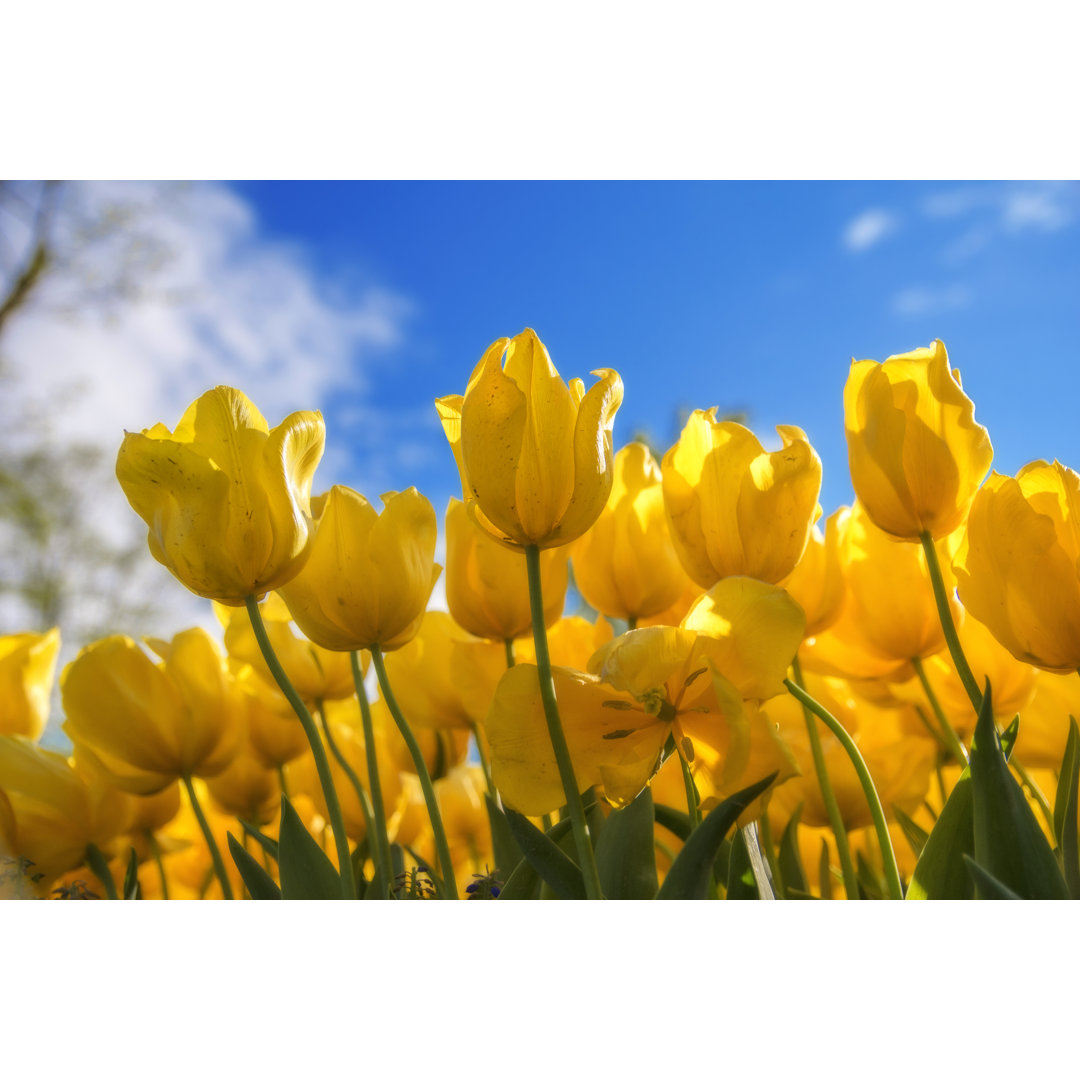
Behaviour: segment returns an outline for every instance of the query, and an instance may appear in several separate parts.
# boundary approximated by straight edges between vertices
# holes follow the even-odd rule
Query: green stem
[[[702,823],[698,793],[690,767],[683,755],[680,751],[678,755],[680,761],[686,795],[689,816],[692,830],[696,828]]]
[[[816,773],[827,814],[836,842],[846,896],[853,901],[859,898],[858,883],[847,834],[827,769],[823,750],[813,713],[803,704],[803,711]],[[800,661],[797,655],[793,658],[793,673],[796,684],[806,690]]]
[[[603,899],[603,893],[580,794],[559,714],[551,666],[544,615],[540,566],[540,550],[536,544],[525,546],[534,642],[539,684],[549,736],[565,794],[580,866],[583,874],[587,898],[591,900]]]
[[[399,706],[393,693],[386,670],[381,647],[375,644],[370,650],[376,670],[382,695],[409,750],[420,781],[434,836],[436,849],[445,892],[444,899],[457,899],[459,895],[445,831],[430,775],[420,747]]]
[[[367,766],[374,824],[372,848],[383,886],[379,892],[380,899],[388,899],[393,882],[389,839],[378,766],[373,722],[358,653],[354,650],[351,654],[351,663],[354,682],[361,712]]]
[[[287,797],[288,795],[284,765],[280,762],[277,767],[277,772],[281,793]]]
[[[628,631],[634,631],[637,627],[637,616],[629,616],[627,620],[628,627]]]
[[[162,900],[169,900],[169,895],[168,884],[159,843],[152,832],[147,833],[150,849],[160,876],[162,895]]]
[[[980,712],[982,704],[982,693],[963,652],[953,619],[935,545],[929,532],[924,532],[920,538],[932,584],[940,621],[954,665],[976,713]]]
[[[221,883],[224,899],[233,900],[234,896],[220,852],[196,795],[191,775],[184,775],[182,779],[191,805],[210,852],[214,873]]]
[[[119,898],[114,879],[109,868],[107,860],[99,848],[94,843],[89,843],[86,848],[85,853],[87,865],[104,885],[108,900],[118,900]]]
[[[302,725],[314,758],[336,844],[343,899],[351,900],[357,898],[356,886],[352,869],[350,851],[339,802],[325,750],[312,717],[285,672],[274,652],[265,628],[256,598],[251,595],[246,598],[247,611],[263,656],[278,685],[293,708]]]
[[[504,640],[506,664],[508,669],[515,666],[515,656],[514,643],[512,639],[508,638]]]
[[[789,679],[785,679],[784,683],[789,692],[818,717],[841,743],[854,766],[868,803],[882,855],[882,861],[890,899],[903,900],[903,890],[885,814],[870,773],[856,745],[841,723],[809,694]]]
[[[913,657],[911,662],[917,674],[931,708],[942,730],[947,747],[955,759],[962,767],[968,765],[968,754],[957,733],[949,721],[928,679],[921,658]]]
[[[497,792],[491,777],[490,766],[479,725],[474,723],[472,727],[473,737],[477,748],[477,752],[489,795],[497,802]]]

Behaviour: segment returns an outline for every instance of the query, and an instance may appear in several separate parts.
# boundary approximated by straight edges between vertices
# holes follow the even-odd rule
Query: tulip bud
[[[614,484],[608,502],[595,523],[574,546],[573,561],[576,587],[591,606],[608,617],[636,621],[664,612],[678,600],[688,581],[668,531],[659,468],[646,445],[636,442],[623,447],[614,458]]]
[[[944,344],[939,339],[926,348],[888,358],[883,364],[871,360],[853,361],[844,392],[845,423],[852,480],[856,496],[879,529],[901,539],[916,541],[927,531],[935,539],[943,538],[963,523],[972,499],[989,469],[994,454],[986,429],[973,421],[974,405],[962,390],[958,371],[951,371]]]
[[[160,423],[140,433],[126,433],[117,458],[116,475],[132,507],[147,524],[150,553],[195,594],[234,605],[282,585],[299,571],[306,557],[310,536],[309,498],[314,471],[322,455],[326,429],[318,412],[294,412],[273,430],[243,392],[218,386],[189,406],[173,433]]]
[[[994,472],[974,499],[961,545],[954,563],[960,597],[967,610],[990,628],[995,637],[1017,658],[1058,673],[1074,672],[1080,665],[1080,513],[1080,475],[1057,462],[1034,461],[1022,468],[1015,479]]]
[[[455,621],[468,632],[478,637],[498,641],[512,640],[531,632],[531,612],[526,563],[521,552],[512,550],[495,540],[490,533],[470,519],[465,506],[460,500],[451,499],[446,514],[447,559],[446,584],[447,606]],[[568,583],[567,561],[568,548],[548,549],[541,554],[540,565],[546,624],[549,628],[562,615]]]
[[[783,448],[767,453],[752,432],[737,423],[716,420],[716,408],[696,411],[691,415],[677,443],[664,457],[662,468],[665,506],[676,549],[689,576],[706,590],[726,576],[746,576],[777,584],[795,568],[805,549],[810,528],[820,511],[817,502],[821,481],[821,462],[799,427],[778,426]]]
[[[23,633],[0,637],[0,734],[13,734],[24,735],[33,740],[39,739],[47,723],[56,662],[60,647],[60,633],[57,627],[45,634]]]
[[[576,539],[595,521],[609,496],[613,475],[612,425],[622,398],[622,382],[616,371],[604,369],[594,372],[601,380],[587,391],[579,378],[566,384],[555,369],[543,344],[530,328],[513,339],[499,339],[489,347],[471,375],[464,396],[454,395],[435,401],[459,468],[468,513],[496,539],[511,546],[555,547]]]
[[[309,559],[303,571],[279,591],[301,631],[312,641],[329,650],[351,651],[378,646],[387,652],[408,642],[419,630],[430,594],[442,568],[433,562],[437,531],[435,513],[429,501],[414,488],[382,495],[384,509],[380,515],[365,497],[345,486],[334,486],[330,492],[313,500],[313,508],[319,516]]]

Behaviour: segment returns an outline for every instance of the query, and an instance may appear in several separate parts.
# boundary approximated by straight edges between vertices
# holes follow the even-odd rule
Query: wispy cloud
[[[962,284],[953,284],[948,286],[934,287],[919,285],[903,289],[892,297],[892,309],[898,315],[911,317],[939,313],[968,306],[974,300],[974,293],[970,287]]]
[[[842,234],[842,243],[850,252],[861,252],[867,250],[884,240],[898,228],[899,220],[895,214],[879,208],[872,208],[864,211],[849,222],[845,227]]]
[[[984,251],[992,244],[1005,238],[1031,232],[1054,233],[1069,227],[1080,217],[1080,183],[1048,181],[976,185],[965,185],[936,192],[924,199],[920,208],[924,217],[940,223],[964,222],[964,231],[945,246],[941,258],[948,263],[960,262]]]

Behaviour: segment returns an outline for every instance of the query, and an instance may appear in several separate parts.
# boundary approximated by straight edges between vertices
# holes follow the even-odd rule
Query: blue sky
[[[826,512],[851,499],[843,431],[842,391],[851,357],[880,359],[943,338],[994,444],[998,470],[1012,472],[1034,457],[1058,458],[1080,468],[1080,427],[1073,419],[1080,392],[1080,212],[1080,185],[1026,183],[275,183],[232,184],[232,190],[252,207],[259,234],[269,243],[287,245],[310,266],[332,303],[347,304],[350,294],[377,286],[400,298],[400,330],[393,343],[367,352],[353,392],[348,376],[325,407],[331,440],[347,440],[352,462],[332,479],[355,484],[354,476],[392,488],[416,484],[442,509],[449,494],[458,494],[456,471],[431,407],[433,397],[463,390],[470,370],[490,340],[534,326],[564,378],[611,365],[624,377],[625,399],[614,428],[617,447],[642,428],[666,448],[677,438],[679,410],[713,406],[744,412],[761,438],[780,422],[803,426],[825,463],[822,502]]]

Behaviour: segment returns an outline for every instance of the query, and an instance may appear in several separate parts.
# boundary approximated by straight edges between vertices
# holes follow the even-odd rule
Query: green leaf
[[[860,851],[857,856],[856,878],[859,890],[863,899],[870,900],[880,900],[884,898],[886,890],[880,876],[874,867],[865,858]]]
[[[963,860],[977,887],[981,899],[992,900],[1018,900],[1023,899],[994,877],[976,862],[971,856],[964,854]]]
[[[917,859],[921,856],[930,835],[898,806],[893,806],[893,812],[905,835]]]
[[[1067,899],[1068,891],[1052,849],[1037,821],[1020,786],[1009,769],[993,719],[991,690],[988,683],[970,750],[970,765],[973,807],[974,859],[981,870],[1018,896],[1029,899]]]
[[[742,812],[772,784],[778,774],[774,772],[761,781],[729,797],[714,808],[691,834],[673,863],[657,895],[657,899],[704,899],[708,897],[714,863],[724,838]]]
[[[603,895],[609,899],[651,899],[657,894],[658,882],[653,838],[654,824],[654,807],[650,788],[646,786],[628,806],[612,812],[608,817],[596,845],[596,859]]]
[[[1007,761],[1011,758],[1012,752],[1018,733],[1020,718],[1018,713],[1013,719],[1008,726],[1000,735],[1000,745]]]
[[[342,898],[341,880],[333,864],[314,838],[309,834],[287,797],[283,793],[279,838],[279,866],[282,899],[328,900]]]
[[[253,900],[278,900],[282,898],[280,889],[263,867],[243,847],[232,834],[228,832],[228,844],[234,862]]]
[[[138,878],[138,858],[133,846],[130,850],[129,858],[122,889],[122,900],[138,900],[142,898],[140,884]]]
[[[524,857],[515,839],[504,812],[490,794],[485,793],[485,801],[493,845],[493,856],[495,863],[495,872],[499,877],[508,879],[512,872],[519,864]]]
[[[688,838],[692,830],[692,826],[688,814],[662,804],[654,804],[654,815],[656,823],[666,828],[674,834],[681,840],[685,842]]]
[[[1070,715],[1070,728],[1060,772],[1054,807],[1054,824],[1064,876],[1072,899],[1080,899],[1080,857],[1077,834],[1078,788],[1080,781],[1080,733],[1075,718]]]
[[[728,866],[726,900],[758,900],[760,897],[742,830],[737,829],[732,836]]]
[[[973,806],[970,766],[962,772],[935,823],[920,854],[906,895],[907,899],[971,899],[975,896],[972,880],[964,868],[963,857],[974,853]]]
[[[782,834],[778,857],[781,876],[785,887],[785,894],[790,899],[795,898],[792,893],[797,893],[804,897],[809,896],[809,887],[797,843],[797,833],[802,811],[801,802],[791,817]]]
[[[819,887],[821,898],[827,900],[832,900],[832,879],[830,853],[827,842],[822,838],[822,847],[819,859]]]
[[[244,832],[258,842],[263,849],[276,861],[278,860],[278,842],[267,836],[255,826],[241,819],[239,819]]]
[[[559,847],[548,834],[543,833],[524,816],[507,808],[505,814],[514,837],[526,860],[555,893],[564,899],[585,899],[586,893],[580,868]]]

